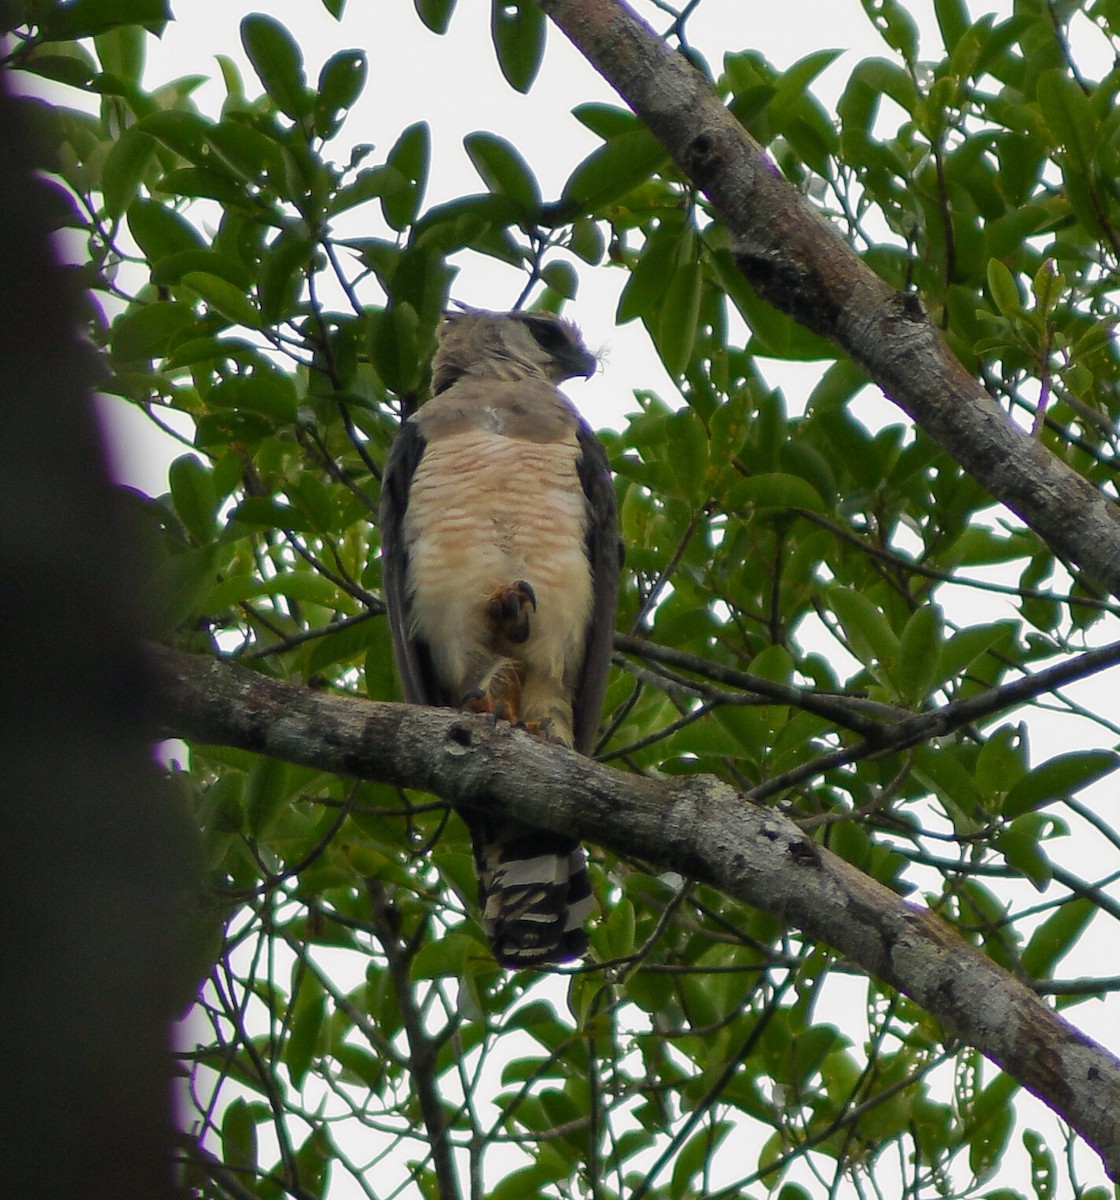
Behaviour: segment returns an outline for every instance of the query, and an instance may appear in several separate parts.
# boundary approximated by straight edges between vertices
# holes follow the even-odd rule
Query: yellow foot
[[[517,714],[512,699],[494,696],[482,690],[478,689],[467,694],[461,702],[461,708],[465,711],[478,714],[485,714],[493,716],[495,720],[504,720],[517,725]]]

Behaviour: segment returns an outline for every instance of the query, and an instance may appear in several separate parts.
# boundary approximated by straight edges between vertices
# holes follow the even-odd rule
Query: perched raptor
[[[614,498],[605,452],[575,408],[555,385],[573,376],[590,376],[596,365],[574,326],[548,313],[466,311],[446,316],[432,368],[432,398],[401,426],[385,467],[381,506],[383,577],[398,670],[407,701],[494,713],[586,754],[592,749],[607,679],[620,569],[620,548]],[[575,839],[471,810],[462,813],[472,833],[483,921],[498,962],[511,967],[539,966],[578,957],[588,946],[582,923],[594,908],[583,850]]]

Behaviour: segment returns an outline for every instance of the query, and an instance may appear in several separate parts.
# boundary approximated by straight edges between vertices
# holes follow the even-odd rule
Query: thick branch
[[[1112,594],[1120,595],[1120,509],[1017,425],[961,366],[913,297],[898,293],[866,267],[839,235],[780,174],[763,151],[721,101],[710,83],[620,0],[540,0],[543,9],[663,143],[681,169],[705,193],[731,233],[737,264],[760,297],[845,350],[920,427],[989,491],[1031,526],[1061,558],[1071,561]]]
[[[836,948],[868,973],[900,989],[938,1019],[950,1035],[975,1046],[1063,1117],[1100,1153],[1112,1177],[1120,1177],[1120,1062],[1052,1011],[1026,986],[968,944],[936,915],[907,902],[812,841],[783,815],[748,803],[733,788],[711,777],[697,776],[657,781],[624,774],[485,718],[398,704],[374,703],[297,688],[227,664],[157,648],[152,655],[162,733],[254,751],[321,769],[430,791],[456,804],[480,803],[541,827],[574,832],[621,854],[644,859],[709,883]]]

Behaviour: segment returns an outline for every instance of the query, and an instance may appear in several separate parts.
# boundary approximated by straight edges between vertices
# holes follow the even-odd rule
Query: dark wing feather
[[[409,634],[410,612],[407,591],[408,556],[403,534],[403,518],[408,506],[412,478],[425,450],[426,442],[414,421],[406,420],[401,425],[389,453],[382,481],[379,522],[380,526],[383,587],[398,674],[406,701],[417,704],[446,705],[451,702],[437,682],[427,643]]]
[[[579,476],[588,505],[589,519],[585,548],[592,569],[593,591],[592,609],[587,631],[583,664],[573,703],[573,726],[575,749],[589,755],[593,749],[608,679],[615,624],[622,556],[615,497],[606,452],[589,427],[581,420],[578,433],[581,456],[578,463]]]

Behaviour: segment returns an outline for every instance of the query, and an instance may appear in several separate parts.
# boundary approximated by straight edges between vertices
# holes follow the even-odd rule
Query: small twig
[[[644,599],[631,625],[629,632],[630,638],[635,636],[646,616],[651,612],[664,588],[679,564],[698,525],[697,513],[693,513],[673,552]]]
[[[241,661],[265,658],[277,654],[283,653],[311,641],[325,637],[384,613],[384,606],[379,600],[373,605],[367,607],[365,611],[331,622],[324,626],[300,631],[283,637],[278,643],[248,649],[234,656]]]
[[[869,739],[851,747],[824,754],[760,785],[746,794],[750,800],[758,804],[770,796],[817,777],[838,766],[849,765],[876,753],[904,750],[1035,698],[1073,680],[1084,678],[1120,662],[1120,642],[1116,642],[1045,670],[1026,675],[1021,679],[901,720],[891,726],[878,728],[874,741]]]

